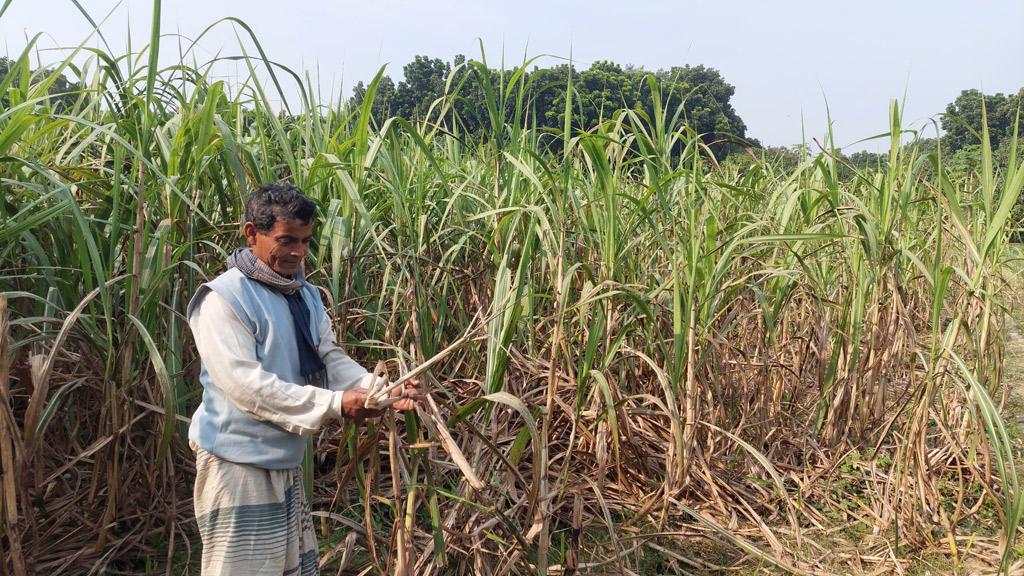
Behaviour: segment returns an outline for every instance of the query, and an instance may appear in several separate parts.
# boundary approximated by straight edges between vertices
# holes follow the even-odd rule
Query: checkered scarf
[[[294,278],[290,278],[280,275],[264,262],[256,257],[251,248],[237,248],[228,258],[228,268],[237,268],[247,277],[270,287],[281,293],[288,295],[294,294],[302,288],[305,282],[301,273]]]

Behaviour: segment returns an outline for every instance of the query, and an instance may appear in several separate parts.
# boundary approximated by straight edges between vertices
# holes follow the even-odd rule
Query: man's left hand
[[[402,411],[406,411],[413,410],[419,402],[425,398],[425,394],[423,390],[421,382],[416,378],[412,378],[405,382],[402,387],[393,389],[390,394],[390,398],[402,398],[390,405],[391,409]]]

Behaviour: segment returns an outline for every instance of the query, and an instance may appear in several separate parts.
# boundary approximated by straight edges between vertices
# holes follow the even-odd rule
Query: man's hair
[[[305,225],[310,223],[315,215],[316,205],[297,187],[286,181],[278,181],[262,185],[250,194],[245,203],[245,218],[247,222],[252,222],[258,231],[265,233],[272,229],[278,218],[285,220],[296,220],[301,222]]]

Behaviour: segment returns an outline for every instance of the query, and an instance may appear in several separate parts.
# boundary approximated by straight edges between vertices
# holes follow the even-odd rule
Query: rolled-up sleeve
[[[257,358],[255,337],[223,297],[210,290],[203,297],[188,319],[196,345],[212,385],[240,410],[253,418],[271,422],[292,433],[311,434],[321,427],[325,420],[341,417],[342,392],[309,385],[301,385],[283,380],[275,374],[264,369]],[[355,373],[350,369],[346,373]]]

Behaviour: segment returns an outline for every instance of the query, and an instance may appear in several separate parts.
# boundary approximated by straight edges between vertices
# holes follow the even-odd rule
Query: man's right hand
[[[347,418],[358,419],[373,418],[378,417],[383,413],[384,409],[369,409],[365,407],[367,396],[367,389],[360,387],[356,387],[344,390],[342,398],[342,415]]]
[[[347,418],[359,419],[372,418],[381,416],[385,410],[390,409],[398,411],[412,411],[419,402],[423,400],[424,394],[420,381],[414,378],[407,381],[402,389],[397,388],[391,391],[390,397],[399,399],[388,407],[376,409],[370,409],[365,407],[367,396],[367,389],[359,387],[345,390],[342,397],[342,415]]]

